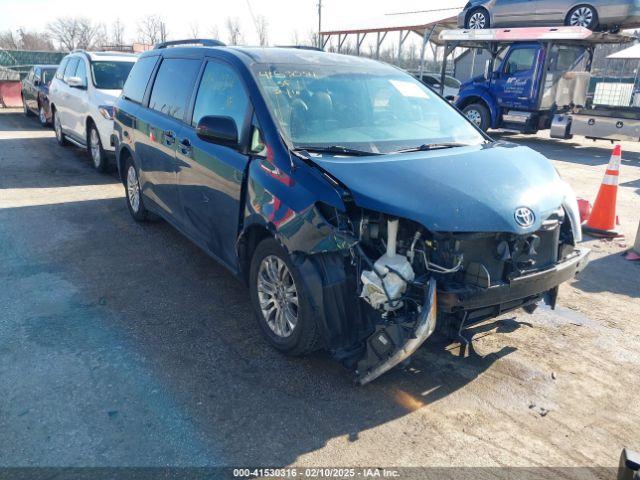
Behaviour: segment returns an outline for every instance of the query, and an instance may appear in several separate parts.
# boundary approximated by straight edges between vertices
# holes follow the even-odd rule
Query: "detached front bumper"
[[[501,311],[519,307],[518,306],[553,289],[562,283],[569,280],[585,268],[589,261],[588,257],[591,250],[585,248],[575,249],[572,256],[548,269],[532,273],[515,278],[509,282],[491,286],[485,289],[477,288],[469,288],[453,290],[438,291],[438,310],[445,313],[475,310],[491,307],[496,307]]]

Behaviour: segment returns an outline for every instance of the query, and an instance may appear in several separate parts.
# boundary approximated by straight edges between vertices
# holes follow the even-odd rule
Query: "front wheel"
[[[574,8],[569,12],[564,23],[568,26],[578,26],[586,28],[590,30],[596,30],[598,26],[598,18],[596,10],[592,7],[588,5],[582,5]]]
[[[24,115],[28,117],[32,116],[32,113],[30,109],[29,109],[25,99],[23,98],[25,97],[21,97],[23,106],[23,111]]]
[[[490,113],[488,109],[483,105],[479,103],[471,104],[463,108],[463,112],[467,118],[483,131],[486,132],[490,125]]]
[[[467,17],[465,24],[465,29],[486,29],[490,28],[490,20],[488,12],[485,10],[480,8],[471,11]]]
[[[41,126],[43,127],[47,127],[48,126],[48,122],[45,109],[43,105],[39,105],[38,118]]]
[[[261,242],[257,247],[252,258],[249,275],[251,301],[260,327],[266,339],[274,348],[288,355],[304,355],[318,349],[319,343],[318,329],[306,291],[306,287],[298,270],[283,247],[272,237]]]
[[[101,172],[106,172],[108,165],[108,161],[104,150],[102,146],[99,134],[95,125],[91,124],[90,127],[88,137],[88,152],[95,169]]]

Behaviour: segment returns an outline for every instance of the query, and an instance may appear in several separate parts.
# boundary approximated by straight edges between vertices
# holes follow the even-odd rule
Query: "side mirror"
[[[66,82],[70,87],[75,88],[85,88],[84,81],[79,77],[74,77],[68,77],[66,81]]]
[[[226,146],[234,148],[238,148],[238,131],[236,123],[231,117],[223,116],[205,116],[200,119],[196,128],[196,133],[198,137],[207,142]]]

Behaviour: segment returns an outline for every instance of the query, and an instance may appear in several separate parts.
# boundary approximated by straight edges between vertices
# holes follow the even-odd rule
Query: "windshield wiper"
[[[355,149],[339,145],[333,145],[325,147],[319,146],[308,146],[296,147],[293,151],[300,152],[312,152],[323,153],[338,154],[354,156],[368,156],[381,155],[381,153],[374,152]]]
[[[468,144],[452,142],[444,142],[440,143],[435,143],[423,144],[419,146],[402,149],[392,152],[393,153],[402,153],[422,151],[429,151],[431,150],[442,149],[460,147],[469,146]]]

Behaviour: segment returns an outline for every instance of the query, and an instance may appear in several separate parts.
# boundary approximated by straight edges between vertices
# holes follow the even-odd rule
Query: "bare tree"
[[[10,30],[5,30],[7,31],[0,32],[0,48],[7,50],[15,50],[19,49],[18,46],[19,42],[14,33]]]
[[[291,35],[291,41],[292,45],[300,45],[300,40],[299,33],[297,29],[294,29]]]
[[[319,37],[317,31],[311,30],[308,33],[307,38],[304,42],[303,44],[315,47],[322,48],[322,45],[319,44]]]
[[[14,32],[10,30],[4,32],[0,32],[0,48],[10,50],[52,51],[56,49],[49,37],[45,32],[31,31],[27,31],[25,28],[21,27]]]
[[[58,45],[59,48],[69,51],[79,48],[88,49],[94,48],[105,42],[105,32],[104,25],[100,24],[93,24],[92,21],[84,17],[61,17],[48,24],[47,28],[47,32]]]
[[[200,32],[199,23],[196,21],[189,23],[189,28],[190,38],[196,39],[200,37]]]
[[[28,31],[24,28],[19,28],[17,33],[19,37],[19,48],[23,50],[40,51],[49,51],[56,50],[51,40],[47,34],[43,32],[33,31]]]
[[[124,35],[125,31],[125,27],[119,17],[111,25],[111,30],[109,39],[109,43],[113,46],[117,47],[121,47],[125,45]]]
[[[243,42],[243,36],[241,32],[241,27],[239,18],[235,17],[228,17],[226,20],[226,27],[228,32],[229,44],[232,45],[237,45]]]
[[[268,35],[269,37],[269,27],[267,19],[264,15],[258,15],[255,20],[256,24],[256,28],[260,46],[267,46],[269,42]]]
[[[219,37],[219,30],[217,25],[212,25],[209,29],[209,33],[210,37],[214,39],[218,39]]]
[[[138,27],[138,39],[140,43],[152,45],[157,43],[166,41],[168,36],[167,28],[163,18],[158,15],[151,15],[140,20],[137,25]]]

